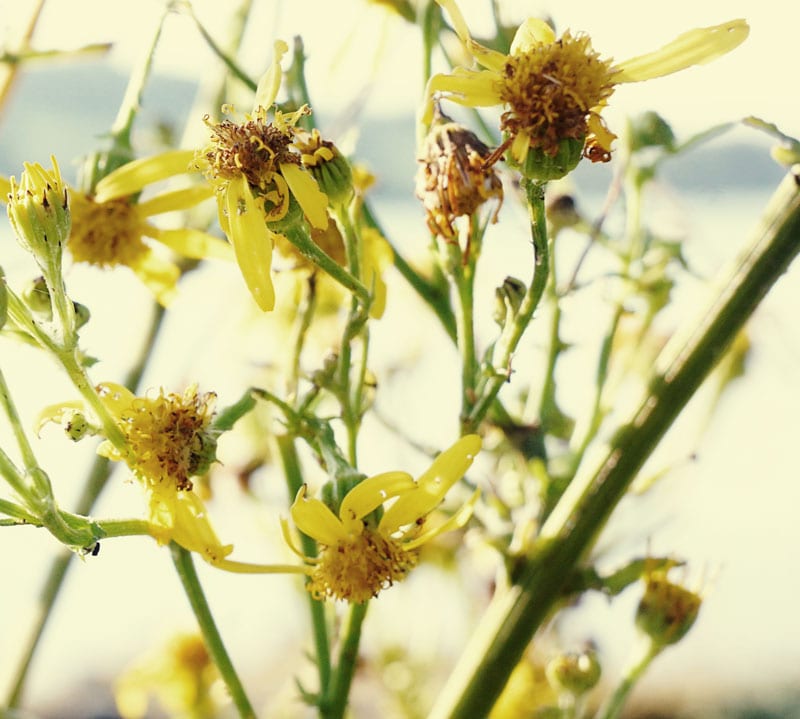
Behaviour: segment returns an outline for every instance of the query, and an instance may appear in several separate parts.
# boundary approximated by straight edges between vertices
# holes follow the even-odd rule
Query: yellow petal
[[[97,385],[97,390],[102,403],[113,417],[118,418],[122,412],[128,409],[136,396],[126,387],[120,384],[113,382],[104,382]]]
[[[191,187],[169,192],[163,193],[141,203],[136,206],[137,211],[141,217],[148,217],[162,213],[189,209],[214,195],[214,188],[209,184],[199,184]]]
[[[449,15],[455,31],[468,53],[474,57],[477,62],[486,67],[496,70],[503,68],[507,60],[505,55],[484,46],[472,39],[465,20],[455,0],[436,0],[439,5],[446,10]]]
[[[349,533],[360,532],[361,526],[361,519],[391,498],[399,496],[416,488],[416,484],[411,476],[405,472],[393,471],[373,476],[363,480],[346,494],[341,503],[339,514],[345,530]]]
[[[496,72],[489,70],[469,70],[458,68],[451,74],[440,74],[434,75],[429,79],[425,94],[427,99],[423,121],[427,126],[433,121],[433,101],[437,93],[443,92],[447,94],[447,99],[453,102],[470,107],[484,107],[497,105],[502,102],[498,90],[498,76]]]
[[[227,260],[235,260],[235,254],[233,248],[229,243],[202,231],[188,228],[167,230],[149,227],[146,234],[156,239],[179,255],[193,259],[202,259],[211,258]]]
[[[142,254],[131,268],[137,276],[148,288],[162,306],[167,306],[174,298],[177,292],[177,283],[180,276],[180,270],[175,264],[159,256],[154,251],[149,251]]]
[[[328,204],[328,199],[326,194],[320,190],[316,180],[305,170],[298,165],[287,163],[280,165],[281,172],[289,188],[311,224],[318,229],[326,229],[329,220],[327,212]]]
[[[254,105],[254,110],[259,107],[268,108],[273,104],[280,88],[282,77],[282,70],[280,64],[283,57],[288,50],[288,46],[283,40],[276,40],[273,47],[273,59],[269,68],[259,81],[255,94]]]
[[[416,492],[403,495],[385,512],[379,525],[379,530],[390,534],[401,527],[412,523],[436,508],[450,487],[462,477],[471,464],[481,447],[481,437],[472,433],[461,438],[450,447],[438,455],[428,470],[417,479],[418,488]]]
[[[218,564],[234,549],[232,544],[222,545],[209,520],[207,510],[202,500],[192,491],[176,492],[173,504],[173,526],[171,539],[186,549],[197,553],[205,560],[212,564]]]
[[[480,496],[480,489],[476,489],[471,496],[469,500],[463,505],[451,516],[445,521],[433,526],[427,526],[423,532],[412,540],[403,543],[403,548],[408,551],[413,549],[423,544],[444,533],[461,527],[468,521],[472,514],[476,503]]]
[[[95,202],[104,202],[109,200],[134,194],[150,184],[184,172],[189,172],[189,167],[195,153],[193,150],[172,150],[151,157],[139,159],[126,164],[115,170],[98,182],[95,191]]]
[[[273,239],[256,204],[246,178],[242,177],[231,179],[225,189],[223,198],[226,212],[226,233],[234,248],[236,259],[246,284],[258,306],[264,311],[273,310],[275,297],[271,274]]]
[[[523,53],[543,44],[552,44],[556,39],[554,31],[549,24],[544,21],[537,18],[528,18],[517,30],[513,39],[510,50],[510,55],[517,55]]]
[[[365,228],[362,232],[362,274],[365,285],[369,288],[373,298],[369,313],[371,318],[380,319],[385,311],[386,299],[386,285],[382,277],[383,271],[389,266],[393,264],[394,254],[390,245],[375,228]]]
[[[321,544],[328,546],[332,546],[347,538],[343,524],[321,500],[307,498],[307,488],[304,484],[299,491],[290,510],[292,519],[298,529]]]
[[[636,82],[663,76],[685,69],[693,65],[706,63],[731,51],[743,42],[749,34],[749,26],[745,20],[737,19],[720,25],[692,30],[682,34],[671,42],[654,52],[638,56],[619,64],[614,68],[620,71],[612,77],[615,83]]]
[[[7,178],[0,176],[0,199],[3,203],[7,203],[7,197],[11,191],[11,187],[10,183]]]

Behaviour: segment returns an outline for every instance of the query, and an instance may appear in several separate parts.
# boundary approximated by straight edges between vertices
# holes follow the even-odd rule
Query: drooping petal
[[[201,202],[213,196],[215,188],[210,184],[198,184],[190,187],[160,194],[136,205],[137,212],[143,217],[148,217],[167,212],[184,210],[192,208]]]
[[[305,534],[323,545],[331,546],[347,538],[343,524],[327,506],[319,500],[312,498],[307,498],[307,488],[304,484],[299,491],[290,510],[291,517],[296,527]]]
[[[177,283],[180,276],[180,270],[175,264],[159,256],[152,250],[148,250],[140,255],[130,267],[137,276],[148,288],[153,294],[157,301],[163,306],[168,306],[177,294]]]
[[[418,487],[416,492],[403,495],[385,512],[379,525],[379,530],[392,533],[401,527],[412,523],[436,508],[452,485],[460,479],[471,465],[481,446],[481,439],[478,435],[470,434],[458,439],[452,446],[440,453],[425,473],[418,478],[417,483]]]
[[[190,172],[190,165],[195,154],[195,150],[172,150],[151,157],[143,158],[127,163],[109,174],[97,183],[94,200],[99,203],[113,199],[134,194],[142,190],[145,186],[178,174]]]
[[[271,65],[259,81],[256,91],[254,101],[254,110],[259,107],[268,108],[274,103],[281,85],[282,77],[281,61],[286,52],[288,52],[288,45],[283,40],[276,40],[273,47],[273,59]]]
[[[327,195],[321,191],[316,181],[311,174],[298,165],[288,163],[280,164],[281,172],[289,188],[303,210],[310,223],[318,229],[326,229],[329,220],[327,212],[328,202]]]
[[[486,47],[472,39],[462,13],[454,0],[437,0],[438,4],[447,11],[457,35],[467,51],[471,55],[482,65],[493,70],[500,70],[505,64],[507,57],[501,53]]]
[[[469,70],[462,68],[456,68],[452,74],[436,74],[429,79],[425,94],[426,100],[425,111],[421,120],[428,126],[433,121],[435,95],[440,92],[447,93],[447,99],[462,105],[473,107],[485,107],[497,105],[502,102],[498,88],[498,76],[496,72],[489,70]]]
[[[258,209],[246,179],[243,176],[229,180],[223,195],[227,228],[224,228],[233,246],[238,264],[246,284],[258,306],[264,311],[273,310],[275,297],[271,274],[273,239],[266,225],[263,215]]]
[[[375,228],[365,228],[362,232],[362,275],[365,284],[372,294],[373,300],[369,313],[373,319],[380,319],[383,315],[386,304],[386,285],[382,276],[385,269],[394,263],[394,254],[390,245]]]
[[[412,476],[404,472],[392,471],[370,477],[362,481],[347,493],[341,502],[339,514],[346,531],[351,534],[361,530],[361,519],[391,498],[399,496],[416,488],[416,484]]]
[[[186,228],[165,230],[149,226],[146,233],[160,242],[181,256],[193,259],[202,259],[211,258],[227,260],[235,260],[235,253],[231,245],[217,237],[196,229]]]
[[[426,526],[424,531],[412,540],[403,543],[403,548],[408,551],[412,550],[431,540],[441,534],[460,528],[468,521],[472,514],[476,503],[480,496],[480,489],[476,489],[468,500],[452,515],[448,519],[433,526]]]
[[[695,29],[682,34],[672,41],[658,50],[632,58],[615,66],[619,72],[612,77],[615,83],[637,82],[664,76],[698,64],[703,64],[729,52],[742,43],[749,35],[749,26],[745,20],[737,19],[720,25]]]
[[[555,33],[549,24],[542,20],[537,18],[529,18],[519,26],[516,32],[511,45],[510,50],[510,55],[517,55],[530,50],[541,44],[549,44],[555,42],[556,37]]]

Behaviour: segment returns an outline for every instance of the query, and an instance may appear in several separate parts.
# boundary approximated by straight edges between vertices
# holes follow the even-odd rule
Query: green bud
[[[656,112],[648,111],[633,118],[630,123],[630,146],[633,152],[648,147],[659,147],[672,152],[675,147],[675,136],[669,124]]]
[[[548,664],[545,671],[550,684],[556,691],[568,693],[577,696],[581,695],[590,690],[598,683],[601,675],[601,667],[595,651],[591,649],[583,652],[562,654],[552,659]]]
[[[559,143],[559,148],[555,155],[551,155],[539,148],[530,148],[522,165],[517,164],[509,155],[507,164],[518,169],[523,176],[530,180],[540,182],[561,179],[571,172],[578,164],[583,156],[585,137],[576,139],[572,138],[562,139]]]
[[[87,324],[91,317],[91,313],[88,307],[78,302],[73,302],[73,305],[75,317],[75,328],[79,329]]]
[[[44,277],[39,276],[26,285],[22,293],[22,298],[32,313],[43,317],[48,320],[52,318],[52,308],[49,290]]]
[[[636,623],[640,630],[647,634],[655,645],[662,647],[676,643],[691,629],[698,615],[702,600],[698,594],[668,580],[665,571],[653,571],[646,576],[646,588],[636,612]]]
[[[88,434],[95,434],[94,429],[87,419],[83,412],[76,410],[75,411],[64,415],[62,419],[62,426],[68,438],[75,442],[79,441]]]
[[[496,300],[494,316],[495,321],[502,327],[517,314],[525,295],[526,287],[523,282],[511,276],[505,278],[503,284],[495,290]]]
[[[25,163],[25,169],[18,185],[13,177],[10,179],[11,189],[9,194],[7,210],[10,221],[21,246],[32,254],[46,275],[52,267],[60,268],[63,248],[68,239],[71,225],[67,191],[54,157],[52,159],[54,171],[47,171],[38,164]]]

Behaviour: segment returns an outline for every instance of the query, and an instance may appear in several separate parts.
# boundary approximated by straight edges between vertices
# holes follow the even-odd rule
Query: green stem
[[[469,416],[473,404],[476,398],[475,393],[478,368],[475,345],[474,316],[474,287],[475,265],[473,252],[465,261],[458,245],[449,246],[449,259],[458,296],[457,329],[457,344],[461,357],[461,374],[462,396],[461,410],[462,426]]]
[[[618,719],[633,688],[660,651],[662,647],[648,639],[643,644],[639,654],[625,672],[623,679],[612,694],[597,713],[597,719]]]
[[[36,617],[27,638],[24,650],[12,683],[6,707],[13,708],[19,706],[28,674],[34,657],[45,631],[48,621],[59,595],[74,555],[74,552],[62,552],[52,560],[43,586],[40,592]],[[111,462],[105,457],[97,456],[94,460],[83,490],[75,506],[75,512],[80,515],[89,515],[107,482],[111,468]],[[134,391],[139,385],[164,317],[165,311],[163,307],[154,303],[153,314],[149,331],[136,362],[129,371],[124,384]]]
[[[15,405],[11,396],[10,391],[5,379],[4,373],[0,369],[0,404],[8,417],[26,471],[36,468],[39,466],[25,432]]]
[[[479,396],[462,427],[465,433],[475,431],[494,402],[503,384],[509,381],[512,356],[539,303],[547,284],[549,265],[549,253],[544,202],[544,184],[526,180],[524,186],[527,196],[531,225],[532,242],[534,251],[534,264],[533,275],[517,313],[505,327],[495,346],[491,362],[493,366],[491,373],[479,389]]]
[[[170,546],[173,562],[185,592],[199,625],[207,649],[219,672],[242,719],[254,719],[256,715],[225,647],[204,594],[195,569],[191,552],[172,542]]]
[[[0,526],[4,526],[26,524],[37,525],[39,522],[38,518],[32,514],[25,508],[11,501],[0,499],[0,514],[4,514],[12,520],[0,520]]]
[[[320,697],[325,697],[329,691],[331,676],[331,665],[328,632],[323,603],[315,599],[308,594],[320,687],[319,692]],[[303,484],[303,478],[294,439],[290,434],[280,434],[276,439],[282,461],[290,503],[294,499]],[[308,557],[316,557],[317,553],[316,541],[300,531],[299,536],[303,553]]]
[[[358,653],[362,627],[367,612],[369,601],[359,604],[351,604],[348,619],[343,631],[344,638],[341,645],[335,672],[332,679],[331,692],[321,709],[321,719],[343,719],[347,705],[350,689],[357,665]]]
[[[661,354],[646,397],[628,423],[621,426],[598,463],[577,474],[546,522],[532,556],[521,569],[508,590],[497,593],[429,719],[461,719],[487,715],[537,629],[551,613],[572,570],[592,546],[600,530],[651,452],[766,294],[800,250],[800,177],[790,173],[779,187],[752,242],[727,275],[716,298],[684,336],[677,335]]]

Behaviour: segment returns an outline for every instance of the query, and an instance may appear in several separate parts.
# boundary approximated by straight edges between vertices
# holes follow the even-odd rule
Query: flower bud
[[[26,285],[22,293],[22,298],[25,303],[34,314],[41,316],[48,320],[52,318],[52,308],[49,290],[43,276],[39,276]]]
[[[502,327],[515,316],[519,309],[524,298],[526,290],[525,284],[521,281],[511,276],[505,278],[503,284],[495,290],[496,302],[494,316],[495,321]]]
[[[559,140],[556,152],[552,154],[545,149],[537,147],[530,147],[523,163],[519,164],[515,161],[510,153],[507,161],[509,165],[518,169],[525,178],[538,182],[544,182],[563,178],[577,166],[584,154],[585,137],[578,138],[567,138]]]
[[[10,221],[21,246],[32,254],[43,270],[61,266],[62,250],[68,239],[71,225],[67,189],[61,177],[56,159],[51,157],[54,169],[49,172],[38,164],[25,163],[25,168],[18,185],[13,176],[10,180],[11,190],[9,194],[7,211]]]
[[[631,150],[636,151],[648,147],[657,147],[672,151],[675,146],[675,136],[669,124],[657,112],[649,111],[636,116],[630,123],[630,144]]]
[[[702,599],[698,594],[668,580],[666,571],[651,571],[646,577],[646,588],[636,612],[636,624],[657,646],[664,647],[678,642],[692,627],[698,615]]]
[[[546,667],[546,674],[551,686],[556,690],[578,696],[592,689],[599,681],[601,674],[601,667],[595,651],[590,649],[579,653],[570,653],[562,654],[552,659]]]
[[[354,187],[352,171],[349,162],[340,152],[333,142],[322,139],[318,130],[314,129],[311,133],[295,140],[295,146],[301,153],[301,160],[303,165],[316,180],[320,188],[327,196],[332,207],[347,207],[354,196]]]

